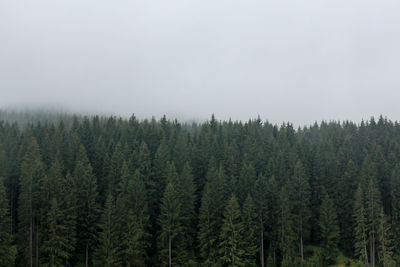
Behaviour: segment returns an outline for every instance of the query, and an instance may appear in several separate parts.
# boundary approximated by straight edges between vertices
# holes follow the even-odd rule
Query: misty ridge
[[[207,121],[187,123],[165,117],[140,120],[133,115],[128,118],[106,115],[76,115],[45,110],[13,111],[1,110],[0,115],[0,215],[0,265],[6,266],[166,266],[396,266],[400,257],[398,237],[400,198],[400,125],[381,116],[360,122],[321,122],[296,130],[290,122],[276,125],[263,121],[259,118],[246,121],[217,120],[213,114]]]

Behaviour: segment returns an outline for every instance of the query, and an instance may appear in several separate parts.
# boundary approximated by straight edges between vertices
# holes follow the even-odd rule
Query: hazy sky
[[[207,0],[33,0],[0,0],[0,108],[25,105],[32,107],[54,106],[75,111],[103,112],[124,115],[134,113],[141,117],[159,116],[163,114],[181,119],[205,119],[213,112],[218,119],[247,119],[259,116],[273,122],[291,121],[297,124],[310,124],[316,120],[345,119],[359,120],[382,114],[393,120],[400,120],[400,1],[312,0],[297,1]]]

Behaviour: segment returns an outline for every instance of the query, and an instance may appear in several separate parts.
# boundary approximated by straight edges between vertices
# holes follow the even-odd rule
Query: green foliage
[[[18,213],[20,218],[18,227],[19,231],[18,245],[21,261],[23,259],[28,263],[38,262],[38,259],[35,252],[39,249],[34,240],[38,234],[38,225],[40,218],[40,198],[39,191],[40,185],[44,177],[44,168],[41,157],[39,146],[34,138],[30,138],[28,145],[28,147],[22,162],[21,167],[20,192],[18,204],[19,204]]]
[[[0,242],[0,266],[13,266],[17,253],[16,248],[13,244],[13,237],[11,234],[11,218],[9,212],[9,207],[4,186],[0,176]]]
[[[168,183],[165,190],[164,195],[162,199],[161,206],[161,212],[160,216],[159,221],[161,227],[160,240],[160,247],[159,245],[161,251],[160,260],[164,265],[169,265],[179,263],[183,259],[180,259],[181,254],[177,250],[177,246],[176,241],[179,237],[181,230],[180,212],[181,206],[178,198],[178,194],[174,187],[173,183]]]
[[[118,220],[116,212],[117,212],[113,195],[109,194],[106,200],[104,209],[100,221],[99,226],[100,232],[98,235],[98,241],[99,245],[97,250],[95,253],[95,262],[94,260],[96,266],[105,266],[110,267],[119,265],[119,252],[118,227]]]
[[[146,250],[150,245],[150,234],[148,233],[149,221],[148,208],[146,198],[146,194],[145,185],[139,171],[136,171],[132,178],[128,182],[126,194],[122,195],[121,197],[123,204],[123,211],[121,215],[124,215],[121,231],[122,231],[122,250],[121,254],[123,263],[127,266],[144,266],[147,256]]]
[[[364,205],[364,201],[363,192],[360,184],[357,189],[355,196],[354,209],[354,213],[353,215],[355,223],[354,226],[354,238],[355,236],[354,245],[354,253],[355,257],[366,264],[368,264],[367,243],[368,239],[367,235],[366,214]]]
[[[58,265],[69,266],[93,265],[154,266],[168,263],[170,251],[174,266],[218,266],[232,265],[232,255],[245,266],[320,266],[333,261],[336,247],[343,252],[343,259],[337,259],[338,266],[355,264],[349,257],[356,257],[362,267],[367,263],[389,266],[400,263],[400,168],[398,164],[400,157],[399,124],[385,119],[365,121],[358,125],[351,122],[323,122],[295,130],[291,124],[273,125],[260,119],[245,121],[219,121],[214,117],[203,123],[181,123],[164,118],[139,121],[133,114],[128,120],[116,117],[62,116],[62,120],[48,115],[20,117],[22,124],[12,124],[7,118],[18,118],[6,113],[4,121],[0,121],[0,175],[5,187],[0,199],[0,247],[1,259],[13,259],[17,248],[16,266]],[[228,250],[221,251],[221,243],[226,245],[228,232],[226,225],[227,204],[232,193],[236,196],[236,213],[240,215],[233,225],[243,225],[240,237],[229,241],[239,253],[229,254]],[[312,251],[303,249],[315,245]],[[27,118],[33,119],[31,124],[26,123]],[[166,190],[169,183],[174,188]],[[225,263],[220,262],[223,254]],[[328,193],[330,200],[324,199]]]
[[[63,266],[70,256],[68,252],[71,248],[69,242],[68,243],[67,227],[64,223],[64,215],[61,210],[59,206],[55,197],[53,197],[51,201],[50,208],[46,219],[48,229],[48,233],[47,238],[43,243],[43,249],[46,256],[43,265],[48,266]]]
[[[333,201],[332,201],[327,194],[321,204],[320,210],[320,214],[319,223],[321,235],[321,244],[323,249],[322,254],[323,260],[326,265],[333,264],[335,260],[338,253],[337,244],[339,240],[339,229],[336,211]]]
[[[245,255],[246,251],[243,249],[242,245],[244,237],[244,225],[242,221],[241,216],[240,207],[234,195],[233,194],[227,204],[221,229],[220,246],[219,244],[220,250],[221,260],[223,265],[225,264],[235,266],[252,266],[250,261],[250,265],[246,265]]]
[[[243,243],[242,247],[244,251],[243,260],[245,266],[256,266],[256,260],[258,240],[258,235],[257,215],[252,197],[249,194],[243,205],[242,213],[243,229],[243,236],[242,243]]]

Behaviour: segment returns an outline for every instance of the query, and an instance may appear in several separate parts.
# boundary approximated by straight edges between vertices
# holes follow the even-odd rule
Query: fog
[[[312,0],[305,1],[169,0],[158,1],[90,0],[2,0],[0,4],[0,108],[31,107],[59,107],[73,112],[108,113],[126,116],[134,113],[140,118],[165,115],[183,120],[192,119],[208,119],[213,112],[220,119],[246,120],[257,116],[275,123],[290,121],[296,124],[308,124],[322,120],[359,120],[382,114],[393,120],[400,120],[400,5],[400,1]]]

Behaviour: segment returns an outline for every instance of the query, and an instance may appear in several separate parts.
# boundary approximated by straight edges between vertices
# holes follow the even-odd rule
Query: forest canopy
[[[400,124],[381,117],[359,122],[323,122],[296,129],[289,123],[274,125],[259,118],[247,121],[219,121],[213,116],[206,122],[183,123],[163,117],[159,119],[139,120],[133,115],[127,119],[113,116],[29,115],[0,112],[0,266],[269,266],[328,266],[335,263],[339,255],[346,259],[346,264],[356,266],[400,266]]]

